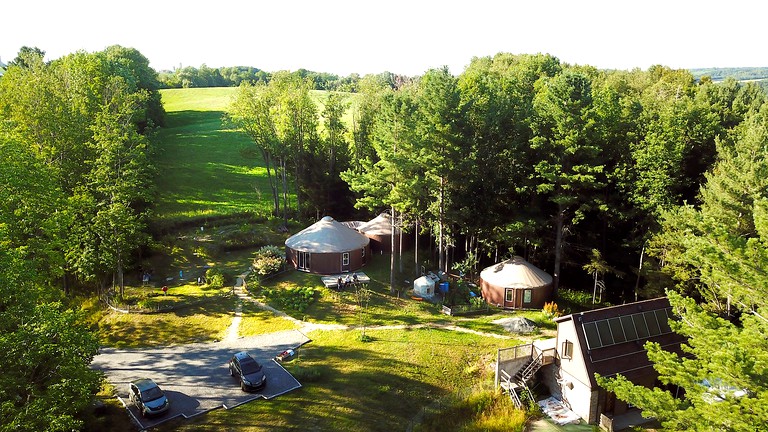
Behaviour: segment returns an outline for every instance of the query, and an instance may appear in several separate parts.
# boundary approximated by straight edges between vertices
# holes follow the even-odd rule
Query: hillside
[[[730,77],[740,81],[758,81],[768,79],[768,67],[743,67],[739,68],[710,68],[690,69],[690,72],[698,79],[704,76],[709,76],[715,81],[720,81]]]
[[[166,89],[161,91],[163,104],[167,112],[167,126],[158,132],[159,147],[158,164],[160,175],[158,181],[159,192],[156,215],[164,224],[250,212],[266,215],[270,210],[270,194],[266,170],[261,159],[244,159],[240,153],[241,148],[251,145],[250,139],[244,134],[225,125],[222,119],[228,105],[237,88],[229,87],[209,88]],[[318,111],[322,112],[328,91],[313,91],[312,95],[318,106]],[[351,109],[343,116],[347,124],[351,124]]]

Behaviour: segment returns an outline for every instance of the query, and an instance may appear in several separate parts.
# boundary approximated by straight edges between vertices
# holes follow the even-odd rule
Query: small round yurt
[[[480,285],[483,298],[490,304],[507,309],[538,309],[543,307],[544,303],[550,301],[553,293],[552,276],[528,262],[521,257],[516,256],[510,259],[486,268],[480,272]]]
[[[391,253],[392,239],[392,220],[391,215],[383,213],[369,221],[358,225],[355,229],[366,236],[371,240],[371,248],[372,252],[386,254]],[[401,232],[399,228],[395,227],[395,247],[398,248],[401,236]]]
[[[368,262],[370,255],[370,240],[365,236],[354,230],[343,225],[329,216],[325,216],[321,220],[285,240],[286,250],[286,258],[297,270],[319,274],[336,274],[358,270]]]

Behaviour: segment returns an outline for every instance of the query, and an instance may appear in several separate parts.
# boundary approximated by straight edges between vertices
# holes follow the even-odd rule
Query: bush
[[[225,282],[225,278],[223,272],[219,269],[214,267],[206,270],[206,280],[209,286],[213,288],[222,288]]]
[[[314,367],[307,367],[297,366],[292,368],[291,368],[290,372],[294,377],[301,382],[318,382],[322,377],[322,372],[318,368]]]
[[[261,276],[265,276],[277,273],[282,270],[285,259],[285,254],[283,249],[276,246],[265,246],[256,251],[256,257],[253,262],[253,268],[256,274]]]
[[[562,315],[562,313],[559,309],[557,304],[553,301],[552,302],[548,302],[544,304],[543,309],[544,314],[549,318],[553,318],[558,317]]]
[[[303,313],[315,299],[315,289],[311,287],[296,287],[292,288],[263,288],[262,293],[268,300],[276,305],[280,309]]]

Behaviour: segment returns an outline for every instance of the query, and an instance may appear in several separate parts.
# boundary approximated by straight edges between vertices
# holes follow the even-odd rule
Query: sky
[[[595,66],[602,69],[644,69],[659,64],[675,68],[736,67],[768,67],[768,50],[764,49],[766,7],[758,0],[734,0],[711,3],[706,0],[523,0],[384,0],[220,0],[216,1],[174,0],[99,0],[19,0],[0,5],[0,61],[11,62],[22,46],[36,47],[46,52],[47,61],[81,50],[95,52],[115,44],[138,49],[157,71],[189,66],[200,67],[252,66],[268,71],[304,69],[341,75],[390,72],[412,76],[422,74],[428,69],[446,66],[458,76],[474,57],[492,56],[502,51],[517,54],[551,53],[565,63]]]

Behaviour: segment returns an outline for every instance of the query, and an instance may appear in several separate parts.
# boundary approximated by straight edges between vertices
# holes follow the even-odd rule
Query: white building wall
[[[571,375],[561,369],[558,380],[561,397],[563,402],[574,412],[587,422],[592,423],[596,421],[593,417],[592,413],[594,412],[593,406],[597,405],[598,390],[592,391],[589,386],[581,382]]]

